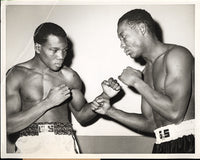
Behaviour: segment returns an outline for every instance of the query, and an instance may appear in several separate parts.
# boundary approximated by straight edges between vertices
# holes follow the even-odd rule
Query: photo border
[[[88,1],[67,0],[61,1],[47,0],[39,1],[41,0],[28,1],[30,2],[24,1],[17,0],[13,1],[2,1],[1,4],[1,62],[1,157],[4,158],[153,158],[157,159],[162,158],[200,158],[200,148],[199,144],[200,136],[199,131],[200,125],[198,124],[200,121],[200,108],[196,106],[200,106],[200,99],[195,98],[195,122],[196,120],[195,127],[195,142],[196,140],[195,149],[196,150],[195,154],[137,154],[93,154],[63,155],[64,156],[59,155],[55,155],[55,157],[41,156],[37,157],[28,155],[23,155],[6,153],[6,147],[2,145],[5,144],[6,133],[4,132],[6,127],[5,126],[6,113],[5,110],[5,84],[6,84],[4,76],[6,72],[5,68],[6,64],[6,54],[5,56],[6,50],[6,31],[6,6],[9,5],[120,5],[124,4],[129,5],[153,5],[160,4],[158,5],[173,4],[194,4],[195,6],[195,64],[195,82],[197,82],[195,88],[195,97],[199,96],[200,91],[198,82],[200,82],[200,77],[198,69],[200,68],[199,65],[200,59],[199,55],[200,47],[200,23],[199,25],[200,17],[200,3],[194,0],[189,2],[188,1],[174,0],[172,3],[167,0],[162,1],[160,0],[146,0],[138,1],[140,0],[135,1],[131,0],[121,1],[123,0],[114,1],[110,0],[110,1],[106,0],[102,1],[99,0],[93,1],[92,0]]]

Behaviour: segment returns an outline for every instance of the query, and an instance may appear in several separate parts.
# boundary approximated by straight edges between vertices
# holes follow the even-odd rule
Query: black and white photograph
[[[8,158],[193,158],[200,157],[199,136],[200,113],[198,95],[199,89],[198,85],[199,75],[198,70],[199,54],[199,26],[200,4],[195,2],[187,3],[176,1],[172,3],[155,1],[125,1],[53,1],[17,1],[2,1],[1,8],[1,158]]]

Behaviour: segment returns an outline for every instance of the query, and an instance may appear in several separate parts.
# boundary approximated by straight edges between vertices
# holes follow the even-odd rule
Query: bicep
[[[6,114],[8,115],[18,112],[22,111],[21,110],[21,100],[19,91],[18,84],[15,80],[11,79],[7,79],[6,84]]]
[[[70,106],[74,108],[73,109],[77,110],[75,111],[80,111],[85,103],[86,103],[86,101],[82,92],[78,89],[72,89],[71,93],[72,91],[72,98],[70,102]]]
[[[183,53],[183,54],[180,53],[176,55],[170,55],[166,63],[167,74],[165,84],[165,94],[170,97],[171,100],[174,105],[174,109],[178,111],[180,107],[187,107],[188,102],[191,94],[192,80],[192,75],[193,61],[192,57],[188,55]]]
[[[80,111],[85,103],[86,103],[86,101],[82,92],[82,86],[83,88],[82,84],[83,86],[81,79],[78,74],[74,71],[69,72],[71,73],[69,77],[68,75],[68,82],[70,83],[72,91],[71,89],[71,91],[72,96],[70,102],[70,106],[77,111]]]

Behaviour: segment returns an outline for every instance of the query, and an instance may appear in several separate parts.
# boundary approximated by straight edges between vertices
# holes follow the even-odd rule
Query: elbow
[[[83,118],[79,118],[78,121],[81,126],[84,127],[88,126],[94,123],[97,119],[98,118],[92,117],[81,117]]]
[[[154,133],[154,131],[157,127],[154,120],[153,119],[149,119],[148,119],[146,124],[145,122],[145,131],[149,132],[150,133]]]
[[[184,117],[183,109],[183,105],[182,105],[175,103],[171,102],[173,103],[171,103],[165,106],[169,106],[167,107],[168,109],[164,112],[166,113],[168,114],[165,114],[167,120],[173,123],[174,124],[176,124],[182,121]]]
[[[6,129],[7,135],[9,135],[17,132],[20,131],[19,127],[19,123],[18,125],[11,120],[7,120],[6,125]]]
[[[7,123],[6,132],[7,130],[7,135],[9,135],[15,133],[15,132],[11,124]]]
[[[9,135],[13,133],[11,129],[7,128],[7,135]]]
[[[80,124],[82,127],[86,127],[87,126],[87,122],[83,121],[85,122],[80,122]]]
[[[82,117],[78,117],[80,118],[77,118],[77,120],[81,126],[86,127],[84,126],[88,126],[87,125],[88,120]]]
[[[81,119],[81,120],[78,121],[81,126],[86,126],[86,120]]]
[[[83,121],[81,121],[79,122],[82,127],[85,127],[89,125],[89,122],[85,120]]]
[[[170,115],[170,121],[174,123],[175,124],[176,124],[182,121],[183,120],[183,116],[178,112],[172,112]]]

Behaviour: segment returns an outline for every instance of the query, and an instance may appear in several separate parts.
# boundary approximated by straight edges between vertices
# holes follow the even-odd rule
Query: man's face
[[[47,41],[43,44],[41,46],[40,52],[39,56],[40,58],[46,66],[50,69],[54,71],[58,71],[62,66],[67,53],[68,46],[67,45],[67,39],[62,37],[59,37],[54,35],[50,35],[47,37]]]
[[[125,21],[124,21],[119,24],[117,32],[118,34],[118,36],[121,42],[121,48],[125,50],[123,51],[132,58],[137,58],[137,57],[141,56],[142,50],[141,35],[139,33],[138,28],[137,30],[136,25],[131,25],[129,24]]]

